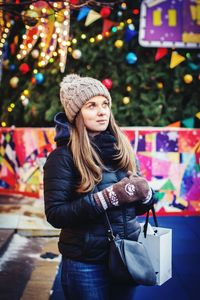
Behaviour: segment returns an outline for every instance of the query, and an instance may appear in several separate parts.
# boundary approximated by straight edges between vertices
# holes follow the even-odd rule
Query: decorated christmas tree
[[[153,25],[161,28],[162,20],[158,10],[163,1],[84,1],[72,0],[68,1],[31,1],[16,1],[0,1],[0,75],[1,79],[0,88],[1,99],[0,112],[1,127],[12,126],[53,126],[53,118],[58,111],[62,110],[59,99],[59,83],[65,74],[76,73],[85,76],[92,76],[102,81],[110,91],[113,101],[113,113],[121,126],[165,126],[176,121],[199,116],[200,74],[200,55],[198,47],[200,41],[194,41],[195,46],[177,47],[167,46],[152,44],[140,45],[138,36],[143,25],[141,4],[145,2],[146,9],[152,9]],[[171,27],[180,27],[179,23],[175,23],[175,7],[169,7],[169,22]],[[149,29],[149,33],[153,35],[154,31]],[[165,31],[165,37],[170,34]]]

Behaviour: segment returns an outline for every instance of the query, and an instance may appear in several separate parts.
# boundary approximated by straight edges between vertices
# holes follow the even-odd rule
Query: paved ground
[[[0,266],[0,300],[16,300],[20,299],[27,300],[45,300],[49,299],[52,287],[56,274],[60,259],[60,257],[57,248],[57,237],[25,237],[18,234],[14,233],[7,245],[7,248],[4,247],[4,251],[1,251]],[[5,229],[3,234],[1,229],[0,232],[0,237],[5,236]]]
[[[51,291],[58,267],[60,259],[57,246],[58,235],[59,231],[50,226],[46,221],[44,214],[43,200],[31,198],[23,197],[19,195],[0,195],[0,300],[16,300],[20,299],[25,300],[48,300],[50,296]]]

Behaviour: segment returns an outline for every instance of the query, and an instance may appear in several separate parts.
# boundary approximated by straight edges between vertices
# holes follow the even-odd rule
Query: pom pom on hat
[[[65,76],[60,84],[61,88],[64,84],[67,84],[71,83],[75,80],[81,79],[80,78],[80,76],[76,74],[72,74]]]
[[[70,123],[73,123],[76,116],[79,112],[84,104],[93,97],[98,96],[103,96],[107,98],[111,107],[111,98],[110,94],[108,90],[99,80],[89,77],[82,77],[76,74],[71,74],[66,76],[65,76],[60,84],[60,99],[65,111],[67,117]]]

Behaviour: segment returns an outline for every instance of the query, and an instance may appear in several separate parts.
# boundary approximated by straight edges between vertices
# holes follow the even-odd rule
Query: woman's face
[[[103,96],[95,96],[86,102],[83,106],[81,110],[82,115],[84,123],[89,133],[94,136],[101,132],[106,130],[108,126],[110,118],[110,113],[109,101]]]

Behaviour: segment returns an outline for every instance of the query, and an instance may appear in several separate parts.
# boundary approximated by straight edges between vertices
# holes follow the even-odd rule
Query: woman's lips
[[[106,120],[98,120],[97,122],[101,124],[106,123],[108,121]]]

